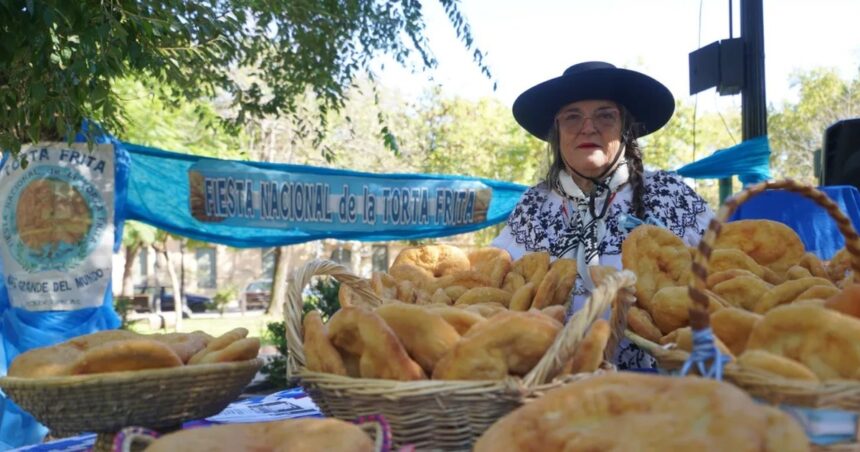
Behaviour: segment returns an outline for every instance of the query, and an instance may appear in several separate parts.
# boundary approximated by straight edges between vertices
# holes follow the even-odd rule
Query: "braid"
[[[629,170],[629,181],[633,190],[631,200],[634,217],[645,220],[645,207],[644,196],[645,192],[644,167],[641,149],[636,139],[637,133],[635,133],[636,127],[640,126],[626,109],[622,107],[624,130],[622,134],[622,141],[625,148],[625,156]]]

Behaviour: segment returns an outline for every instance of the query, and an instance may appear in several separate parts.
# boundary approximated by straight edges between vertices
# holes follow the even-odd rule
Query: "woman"
[[[518,97],[513,106],[514,117],[529,133],[548,143],[551,161],[545,180],[527,190],[510,216],[506,226],[492,244],[508,250],[515,260],[527,252],[546,251],[554,258],[570,258],[578,261],[578,274],[569,315],[580,308],[594,286],[587,270],[588,265],[606,265],[621,268],[621,244],[633,227],[644,222],[666,227],[692,246],[698,242],[713,214],[703,199],[676,174],[663,171],[645,171],[637,139],[661,128],[673,116],[674,98],[666,87],[649,76],[602,62],[585,62],[570,67],[562,75],[539,84],[527,90]],[[620,348],[617,363],[620,368],[650,367],[654,360],[626,341]]]

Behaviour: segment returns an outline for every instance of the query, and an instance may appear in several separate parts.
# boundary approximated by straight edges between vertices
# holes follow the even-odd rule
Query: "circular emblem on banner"
[[[73,267],[88,256],[97,245],[106,226],[107,210],[99,189],[77,171],[64,167],[44,165],[35,167],[28,171],[13,185],[7,202],[3,208],[3,237],[12,255],[26,271],[65,270]]]

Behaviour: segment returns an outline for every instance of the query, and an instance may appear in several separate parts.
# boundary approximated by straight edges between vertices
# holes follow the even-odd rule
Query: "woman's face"
[[[621,146],[621,113],[619,107],[615,102],[603,100],[586,100],[571,103],[561,108],[556,116],[556,120],[559,131],[559,143],[562,158],[569,173],[574,174],[569,170],[572,168],[584,175],[591,177],[598,177],[611,165]]]

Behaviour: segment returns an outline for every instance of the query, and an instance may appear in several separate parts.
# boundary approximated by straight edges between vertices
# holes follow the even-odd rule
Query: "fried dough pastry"
[[[375,450],[373,441],[361,428],[351,423],[331,418],[323,419],[295,419],[267,422],[219,425],[192,429],[180,430],[160,437],[145,449],[149,452],[197,451],[221,452],[250,451],[285,452],[314,452],[321,451],[344,452],[371,452]]]
[[[566,308],[561,305],[552,305],[554,306],[549,306],[542,309],[539,311],[546,315],[561,323],[565,323],[566,312]]]
[[[522,275],[514,271],[510,271],[505,277],[504,281],[502,285],[502,289],[513,293],[521,287],[526,284],[525,277]]]
[[[510,254],[505,250],[493,247],[485,247],[469,253],[468,258],[470,262],[470,269],[477,272],[488,275],[491,281],[491,287],[501,288],[506,276],[512,268],[512,262]]]
[[[313,310],[306,314],[303,320],[303,329],[304,333],[303,344],[306,361],[306,367],[311,371],[329,373],[338,375],[347,376],[347,372],[342,358],[330,341],[325,326],[322,321],[319,311]]]
[[[750,334],[756,322],[763,317],[743,309],[731,307],[713,312],[710,316],[711,326],[714,333],[729,349],[736,356],[744,352]]]
[[[622,260],[623,268],[633,271],[637,275],[636,290],[637,303],[646,310],[653,313],[650,302],[653,296],[663,287],[682,286],[689,282],[691,263],[691,256],[682,240],[666,229],[651,225],[642,225],[635,228],[622,243]]]
[[[851,269],[851,255],[844,246],[831,258],[827,265],[827,270],[830,280],[834,282],[838,282],[845,278],[847,272]]]
[[[824,304],[825,307],[856,318],[860,318],[860,284],[855,283],[851,283],[839,292],[827,298]]]
[[[456,330],[458,334],[463,335],[473,327],[474,325],[485,321],[486,319],[479,314],[468,310],[451,306],[433,305],[426,307],[433,312],[438,314],[449,324]]]
[[[83,350],[99,345],[110,342],[140,338],[142,335],[130,331],[116,329],[118,330],[106,330],[97,332],[75,337],[65,342],[70,345],[71,345]]]
[[[748,350],[739,356],[737,362],[740,367],[761,370],[790,379],[800,380],[814,382],[820,382],[819,378],[808,368],[799,362],[762,350]]]
[[[68,343],[51,346],[41,347],[29,350],[15,357],[8,369],[8,376],[12,377],[35,378],[63,376],[71,375],[70,370],[71,365],[84,353],[82,349]]]
[[[425,289],[429,292],[435,292],[436,289],[441,288],[445,289],[452,286],[461,286],[468,289],[480,287],[489,287],[493,284],[490,275],[483,274],[476,271],[469,270],[443,276],[431,281],[429,287]]]
[[[476,287],[470,289],[457,299],[455,301],[455,305],[467,305],[487,302],[498,303],[507,308],[511,301],[512,294],[502,289],[491,287]]]
[[[85,351],[71,365],[69,373],[73,375],[93,374],[110,372],[165,368],[182,366],[183,362],[177,354],[166,344],[148,339],[130,339],[122,341],[105,342],[91,347]]]
[[[752,273],[756,276],[763,279],[765,274],[764,268],[753,259],[742,251],[738,249],[729,248],[723,249],[715,249],[712,253],[709,263],[709,272],[717,273],[722,271],[738,269],[746,270]]]
[[[190,358],[187,364],[196,364],[200,363],[205,355],[214,352],[221,350],[225,348],[234,342],[244,338],[248,335],[248,330],[242,327],[238,327],[225,333],[218,337],[211,340],[208,345]]]
[[[712,287],[712,291],[728,302],[731,306],[740,307],[747,310],[753,310],[763,295],[774,287],[767,283],[760,278],[749,273],[753,276],[740,276],[725,280],[716,284]],[[750,273],[744,269],[743,272]]]
[[[739,277],[751,277],[760,278],[748,270],[740,269],[730,269],[717,272],[711,272],[706,279],[706,287],[713,289],[713,287],[722,282],[730,280]]]
[[[794,265],[787,270],[785,275],[787,279],[792,280],[807,278],[813,277],[812,273],[806,268],[799,265]]]
[[[662,345],[675,344],[678,349],[690,352],[692,351],[693,342],[692,337],[692,330],[689,326],[675,330],[663,337],[659,342]],[[718,349],[726,355],[734,359],[734,355],[728,347],[716,336],[715,342]]]
[[[454,327],[447,322],[438,312],[417,306],[399,303],[380,306],[375,311],[395,333],[410,357],[418,363],[427,374],[431,374],[438,360],[450,350],[460,340],[460,335]]]
[[[342,356],[348,372],[351,364],[346,361],[351,359],[357,365],[360,378],[375,378],[405,381],[425,378],[424,373],[419,365],[411,359],[393,331],[377,313],[358,307],[345,307],[336,312],[328,322],[329,339]]]
[[[663,335],[659,328],[654,323],[652,318],[648,312],[636,306],[630,306],[628,311],[627,322],[629,328],[638,335],[654,343],[658,343]]]
[[[604,352],[608,343],[611,331],[609,323],[604,319],[598,319],[591,327],[581,342],[577,347],[571,360],[563,367],[562,374],[569,374],[588,373],[596,371],[599,367],[604,358]]]
[[[809,270],[810,274],[815,277],[829,278],[829,275],[823,262],[813,253],[807,252],[803,256],[798,264],[799,265]]]
[[[809,304],[795,304],[776,307],[767,313],[754,327],[747,345],[748,350],[761,349],[802,363],[823,380],[844,378],[849,379],[857,377],[857,369],[860,369],[860,319],[848,316],[830,309],[825,309]]]
[[[541,282],[537,287],[532,303],[532,307],[540,309],[551,305],[567,303],[577,276],[577,263],[575,260],[562,258],[554,261],[550,266],[549,270]]]
[[[775,286],[762,295],[758,302],[754,305],[752,310],[757,313],[762,314],[781,304],[787,304],[793,301],[801,294],[810,288],[816,286],[834,286],[828,279],[822,278],[809,277],[800,279],[786,281],[785,283]]]
[[[381,298],[396,299],[398,294],[397,279],[385,272],[372,272],[370,280],[371,289]]]
[[[655,325],[665,334],[685,326],[689,324],[689,310],[692,304],[687,287],[665,287],[654,294],[651,303],[651,309],[650,313]],[[713,313],[723,307],[723,304],[710,294],[707,294],[709,301],[709,312]]]
[[[560,323],[541,313],[531,312],[513,312],[507,311],[494,316],[492,320],[480,324],[470,330],[437,364],[433,374],[433,379],[449,380],[499,380],[511,375],[524,376],[536,365],[553,342],[561,327]]]
[[[259,338],[253,337],[236,340],[220,350],[210,352],[204,355],[199,362],[200,364],[215,363],[221,363],[250,360],[258,356],[261,343]]]
[[[214,339],[212,336],[202,331],[195,331],[191,333],[177,333],[157,334],[146,336],[152,339],[166,344],[182,359],[183,363],[187,363],[193,355],[202,350]]]
[[[482,302],[477,304],[466,305],[462,309],[478,314],[487,319],[488,319],[498,314],[509,311],[504,306],[499,303],[491,302]]]
[[[454,300],[449,296],[445,290],[440,288],[436,290],[430,298],[429,304],[450,305],[454,304]]]
[[[441,245],[428,245],[406,248],[401,251],[395,259],[391,267],[394,267],[405,264],[413,265],[426,271],[433,277],[437,277],[447,275],[469,270],[471,266],[469,259],[465,252],[456,246]],[[389,273],[395,274],[390,269]]]
[[[398,285],[404,281],[408,281],[412,283],[413,287],[417,287],[429,292],[435,292],[435,278],[429,271],[425,269],[412,264],[400,264],[396,265],[392,265],[388,272],[395,280],[394,286],[395,288],[395,298],[399,298],[401,290]]]
[[[820,300],[826,300],[840,293],[840,289],[834,286],[817,285],[809,288],[796,297],[791,303],[796,303],[800,301],[813,299]]]
[[[730,222],[722,225],[721,232],[714,245],[714,249],[737,249],[750,257],[758,264],[768,268],[779,274],[785,273],[792,266],[801,261],[805,252],[805,248],[797,233],[789,227],[782,223],[769,220],[740,220]]]
[[[531,306],[536,290],[534,283],[529,282],[522,286],[513,293],[510,300],[509,309],[513,311],[527,311]]]
[[[540,252],[535,252],[527,253],[512,263],[511,271],[519,274],[523,276],[526,282],[532,282],[538,287],[549,270],[551,260],[550,255],[546,250]]]
[[[621,372],[601,375],[573,382],[547,392],[544,396],[513,411],[492,425],[477,441],[474,448],[475,452],[506,451],[516,452],[539,451],[589,452],[594,451],[674,451],[793,452],[810,450],[803,430],[790,416],[770,407],[756,403],[744,392],[730,384],[709,379],[672,377]]]

